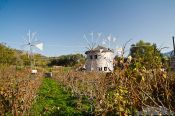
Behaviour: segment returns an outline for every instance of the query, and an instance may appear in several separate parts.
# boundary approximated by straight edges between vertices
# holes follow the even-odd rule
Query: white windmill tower
[[[30,60],[31,69],[31,73],[35,74],[36,72],[37,74],[37,70],[35,68],[35,60],[33,56],[33,52],[35,48],[40,49],[38,50],[43,50],[43,43],[37,40],[36,35],[38,33],[35,32],[31,33],[30,29],[27,34],[27,39],[26,37],[24,46],[28,48],[27,50],[28,52],[28,56]]]
[[[102,45],[98,42],[100,37],[101,37],[101,33],[97,33],[97,37],[95,43],[94,40],[94,33],[90,33],[91,37],[91,43],[86,37],[86,35],[84,35],[84,37],[86,40],[88,44],[88,51],[85,52],[86,56],[87,54],[87,58],[86,62],[85,67],[87,71],[98,71],[109,72],[113,71],[113,54],[114,54],[113,50],[109,49],[111,40],[112,40],[112,37],[111,36],[107,38],[108,40],[103,39],[102,43],[103,45]],[[109,44],[108,48],[104,47],[104,45],[106,41],[108,41],[108,46]]]

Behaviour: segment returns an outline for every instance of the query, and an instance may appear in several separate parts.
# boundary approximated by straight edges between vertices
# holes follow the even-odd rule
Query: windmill
[[[100,39],[102,35],[102,33],[101,32],[97,33],[92,32],[90,33],[89,34],[89,35],[84,34],[83,38],[86,40],[88,46],[85,48],[89,51],[93,51],[97,45],[99,45],[101,41]],[[94,70],[94,66],[96,65],[95,61],[92,60],[90,63],[90,67],[91,65],[90,69],[93,70]],[[91,39],[88,39],[89,38]]]
[[[33,57],[33,52],[35,48],[40,49],[38,50],[43,50],[43,43],[37,40],[36,35],[38,33],[34,32],[31,33],[30,29],[27,34],[27,38],[25,38],[25,44],[22,46],[27,47],[28,57],[30,60],[30,62],[32,73],[37,73],[37,70],[33,70],[35,69],[35,61]]]
[[[88,44],[88,51],[85,52],[86,56],[87,54],[86,66],[85,66],[88,72],[89,71],[112,71],[113,69],[113,65],[112,67],[113,62],[111,60],[113,57],[113,53],[114,53],[110,48],[112,42],[114,43],[116,40],[116,38],[112,38],[111,33],[108,37],[104,37],[101,39],[100,40],[101,36],[102,38],[101,33],[97,33],[97,35],[92,32],[91,34],[90,32],[91,40],[91,41],[87,39],[87,37],[88,36],[84,35],[84,40],[85,38]],[[108,48],[104,47],[104,44],[105,46],[107,42],[108,44]],[[96,39],[95,41],[93,40]],[[97,38],[94,38],[95,37]]]

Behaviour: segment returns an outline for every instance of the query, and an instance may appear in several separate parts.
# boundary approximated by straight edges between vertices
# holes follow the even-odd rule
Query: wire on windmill
[[[91,37],[91,42],[93,42],[93,40],[94,32],[92,32],[90,33]]]
[[[83,39],[84,37],[87,42],[88,46],[89,47],[85,47],[89,50],[93,49],[91,47],[91,45],[87,38],[85,34],[84,33]]]
[[[122,48],[123,48],[123,52],[122,57],[123,57],[126,51],[125,49],[127,45],[132,39],[128,39],[130,40],[126,41]]]
[[[116,45],[116,38],[114,37],[112,37],[111,43],[112,41],[111,49],[115,49]]]
[[[100,36],[101,38],[102,33],[100,32],[101,33],[97,33],[97,36],[95,44],[97,44],[95,45],[99,44]]]
[[[111,41],[111,34],[107,37],[108,41]]]
[[[116,40],[115,36],[114,38],[113,36],[113,42],[117,41]]]
[[[106,38],[103,38],[102,45],[106,45]]]
[[[29,28],[28,37],[28,41],[30,45],[31,43],[31,32]]]
[[[108,42],[108,48],[110,48],[111,37],[111,33],[107,38]]]
[[[91,48],[92,49],[94,49],[95,46],[94,41],[94,32],[92,32],[90,33],[91,37],[91,45],[92,43]]]
[[[98,38],[100,38],[102,34],[101,31],[100,33],[96,33],[98,34]]]
[[[33,32],[32,35],[32,40],[34,38],[37,33],[38,32]]]
[[[107,43],[103,40],[102,43],[104,45]]]

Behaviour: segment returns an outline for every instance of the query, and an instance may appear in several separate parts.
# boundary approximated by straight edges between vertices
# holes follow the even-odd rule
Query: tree
[[[58,57],[54,57],[50,58],[50,63],[47,65],[51,66],[55,65],[62,66],[71,67],[81,64],[85,62],[85,57],[81,54],[71,54],[69,55],[63,55]]]
[[[156,44],[152,44],[148,42],[144,42],[143,40],[140,40],[138,43],[134,44],[131,45],[130,51],[130,55],[133,57],[134,61],[135,62],[140,63],[140,65],[145,67],[146,69],[157,68],[161,66],[161,56],[160,52],[157,48]]]
[[[25,66],[30,66],[31,62],[30,64],[31,61],[29,57],[28,58],[28,54],[23,51],[10,48],[5,45],[7,44],[1,43],[0,44],[0,64],[15,65],[20,66],[24,65]],[[33,54],[33,57],[35,61],[35,65],[38,66],[46,66],[47,62],[46,61],[47,57],[43,56],[39,54]]]
[[[6,46],[5,44],[1,43],[0,44],[0,64],[15,64],[16,62],[15,52],[11,49]]]

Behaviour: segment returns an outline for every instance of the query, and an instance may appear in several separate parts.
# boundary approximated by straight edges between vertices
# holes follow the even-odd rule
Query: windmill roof
[[[91,50],[85,52],[85,54],[91,53],[94,52],[101,52],[102,49],[102,52],[110,52],[114,53],[114,51],[110,49],[103,46],[98,45],[97,47]]]

